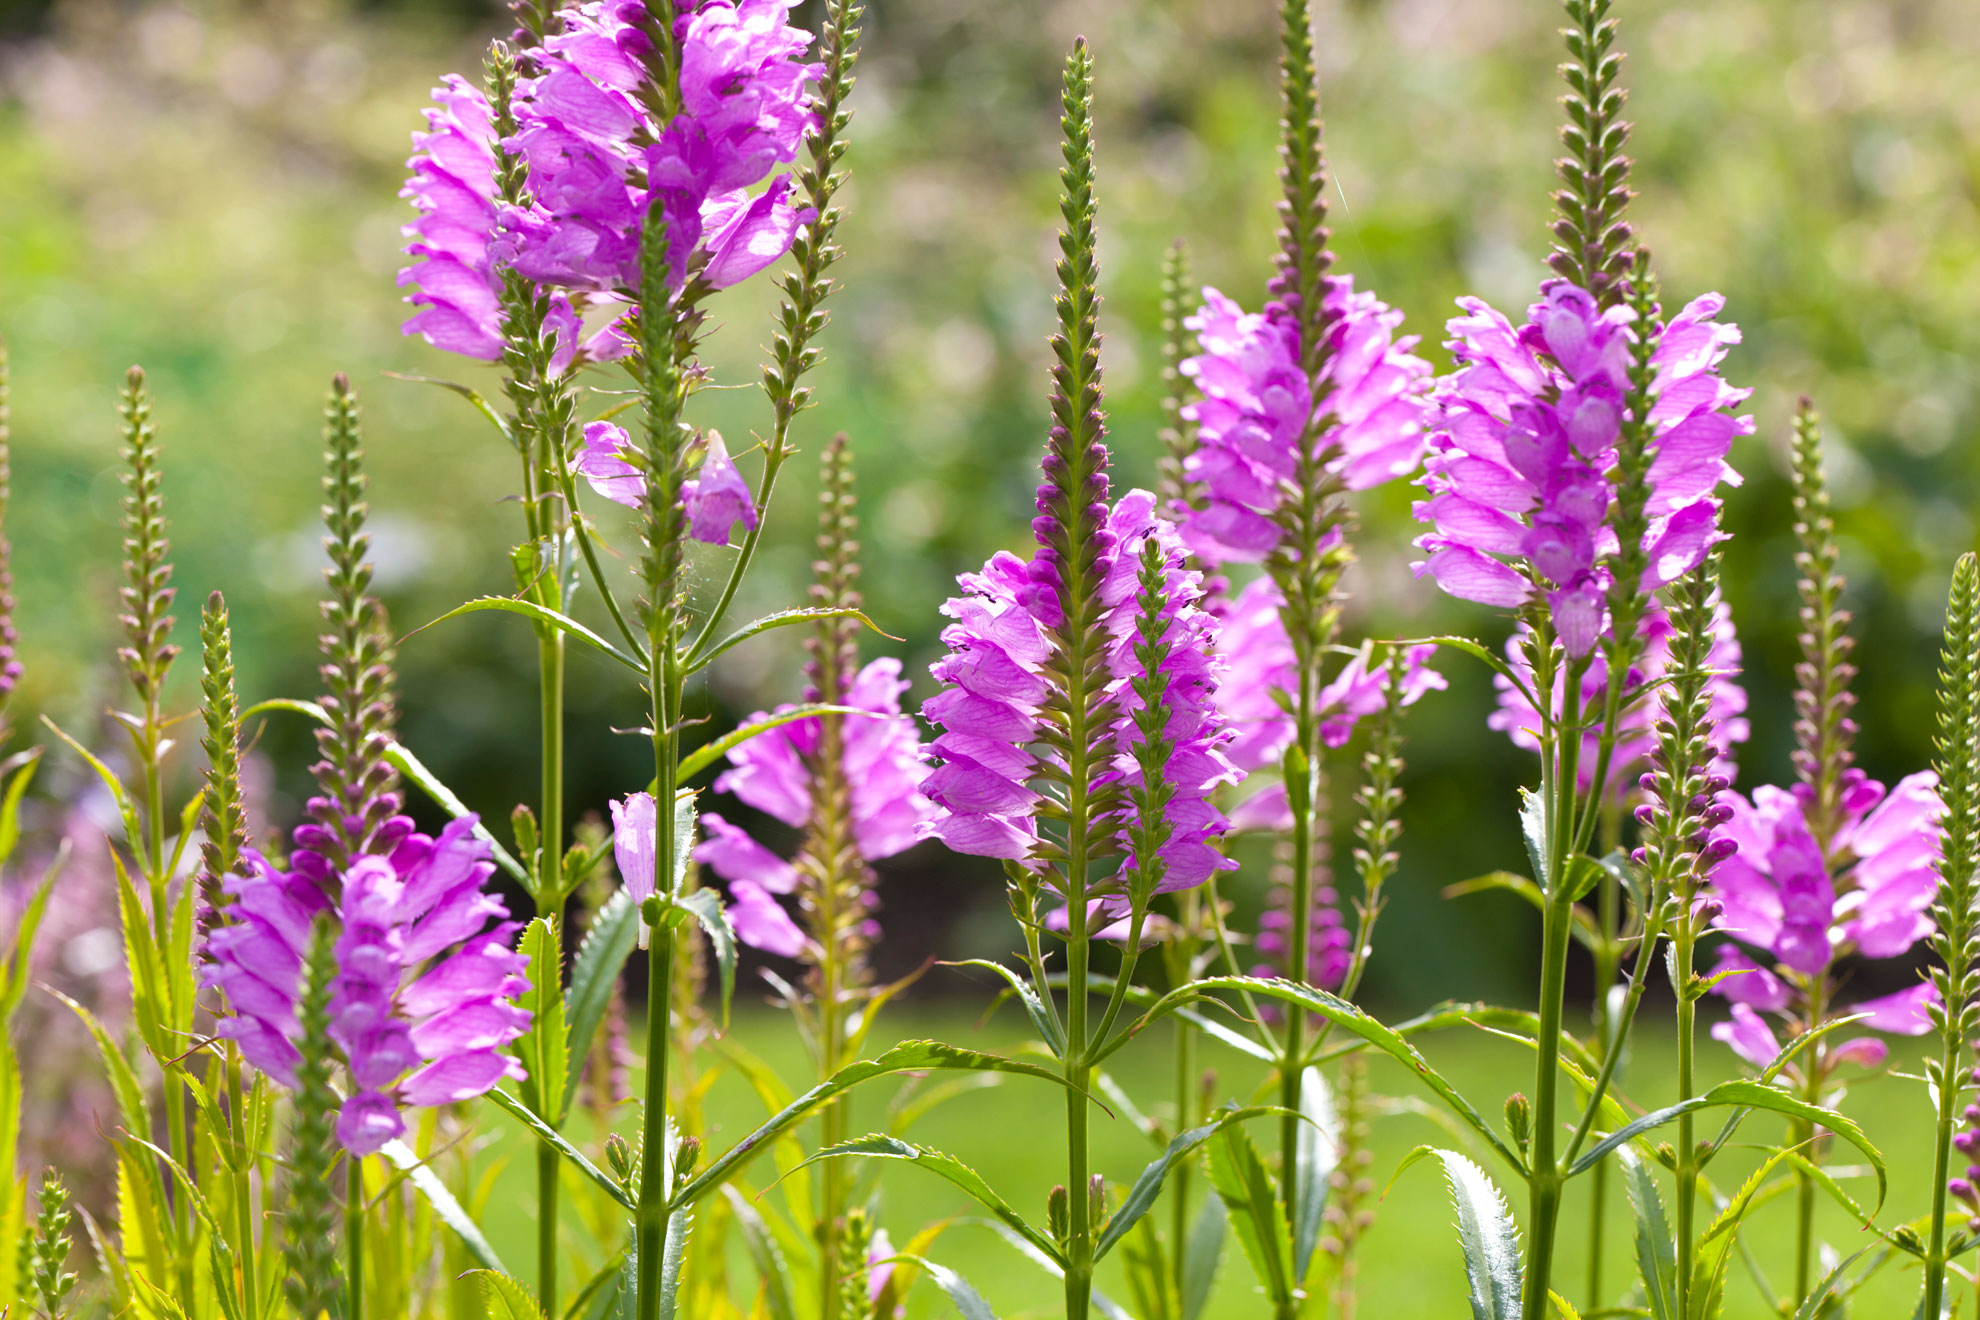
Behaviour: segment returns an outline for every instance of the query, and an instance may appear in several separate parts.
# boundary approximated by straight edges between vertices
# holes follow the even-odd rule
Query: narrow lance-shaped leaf
[[[1398,1167],[1397,1176],[1420,1159],[1435,1157],[1442,1163],[1452,1195],[1463,1254],[1473,1320],[1519,1320],[1522,1272],[1517,1231],[1500,1190],[1478,1165],[1462,1155],[1443,1149],[1419,1147]]]
[[[823,1159],[856,1156],[901,1160],[925,1169],[962,1190],[1035,1247],[1063,1266],[1064,1256],[1050,1239],[1034,1228],[975,1171],[952,1156],[893,1137],[880,1134],[872,1134],[819,1150],[802,1162],[800,1169]],[[1103,1253],[1096,1247],[1095,1259]]]
[[[1206,1161],[1213,1188],[1225,1207],[1233,1230],[1261,1285],[1276,1305],[1291,1300],[1290,1247],[1287,1223],[1278,1208],[1274,1184],[1254,1144],[1241,1127],[1227,1127],[1211,1142]]]
[[[1102,1259],[1156,1203],[1169,1173],[1177,1163],[1230,1124],[1284,1111],[1272,1106],[1255,1106],[1225,1111],[1209,1123],[1181,1133],[1173,1138],[1160,1156],[1145,1167],[1130,1189],[1126,1198],[1103,1225],[1094,1248],[1094,1260]]]
[[[567,1072],[573,1076],[580,1071],[606,1013],[621,972],[636,943],[641,919],[627,894],[621,888],[597,911],[572,963],[571,974],[564,1001],[564,1014],[568,1028]],[[567,1114],[574,1090],[567,1087],[563,1107]]]

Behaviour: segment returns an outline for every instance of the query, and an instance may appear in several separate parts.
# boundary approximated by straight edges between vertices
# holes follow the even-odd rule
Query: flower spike
[[[200,816],[202,913],[210,923],[224,904],[223,881],[237,870],[248,841],[241,774],[240,713],[235,686],[230,627],[225,599],[218,590],[210,594],[201,618],[204,746],[208,764]]]
[[[1627,182],[1631,162],[1622,152],[1632,129],[1619,115],[1627,95],[1617,82],[1624,54],[1614,48],[1617,20],[1609,15],[1614,0],[1564,0],[1570,26],[1562,31],[1571,57],[1559,70],[1569,89],[1561,101],[1567,118],[1559,133],[1569,154],[1554,163],[1565,188],[1552,195],[1558,215],[1551,229],[1557,246],[1547,261],[1555,274],[1590,292],[1604,308],[1619,302],[1633,265],[1632,228],[1621,216],[1633,194]]]
[[[1795,668],[1796,748],[1793,759],[1798,776],[1813,796],[1809,823],[1817,839],[1825,843],[1841,825],[1842,799],[1862,772],[1852,774],[1855,695],[1849,690],[1857,669],[1849,659],[1854,644],[1848,630],[1852,615],[1840,607],[1844,584],[1837,567],[1839,554],[1822,460],[1820,417],[1805,397],[1797,408],[1792,458],[1794,528],[1799,545],[1795,558],[1801,602],[1799,643],[1802,658]]]

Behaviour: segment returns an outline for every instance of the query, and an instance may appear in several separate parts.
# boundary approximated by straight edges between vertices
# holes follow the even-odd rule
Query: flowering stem
[[[641,1174],[637,1200],[636,1225],[638,1317],[642,1320],[657,1320],[661,1313],[660,1282],[667,1196],[665,1143],[670,1032],[669,1009],[673,979],[674,938],[672,928],[662,923],[652,931],[649,950],[646,1075],[641,1153]],[[671,835],[671,821],[661,821],[655,835],[663,840]]]
[[[248,1140],[248,1123],[245,1110],[242,1063],[238,1046],[229,1041],[225,1048],[225,1066],[230,1137],[235,1147],[230,1163],[236,1226],[238,1241],[234,1244],[241,1272],[240,1298],[244,1320],[260,1320],[260,1303],[251,1174],[252,1148]]]
[[[1816,1202],[1816,1184],[1808,1171],[1797,1168],[1797,1201],[1796,1264],[1794,1305],[1798,1308],[1810,1291],[1815,1266],[1814,1217]],[[1803,1099],[1811,1105],[1820,1105],[1823,1073],[1823,1043],[1817,1039],[1805,1047],[1801,1065],[1803,1069]],[[1811,1031],[1821,1024],[1826,1006],[1826,980],[1819,974],[1810,979],[1808,1026]],[[1812,1144],[1817,1128],[1810,1122],[1797,1120],[1794,1126],[1794,1140],[1797,1145],[1806,1144],[1809,1162],[1814,1163],[1819,1155]]]
[[[1940,704],[1937,767],[1945,810],[1932,943],[1940,965],[1932,972],[1941,1003],[1931,1012],[1943,1045],[1937,1081],[1938,1101],[1932,1205],[1924,1271],[1923,1315],[1942,1314],[1947,1257],[1946,1226],[1953,1133],[1963,1091],[1958,1067],[1961,1050],[1974,1025],[1975,957],[1980,928],[1974,893],[1976,843],[1980,841],[1980,797],[1976,792],[1980,752],[1980,565],[1969,553],[1956,566],[1948,606],[1940,676]]]
[[[364,1242],[364,1213],[365,1201],[361,1158],[346,1154],[345,1225],[347,1305],[343,1320],[363,1320]]]
[[[1677,1118],[1676,1225],[1677,1265],[1674,1279],[1678,1314],[1687,1316],[1695,1233],[1695,1214],[1699,1171],[1692,1116],[1686,1112]],[[1683,1103],[1696,1093],[1694,1075],[1696,1003],[1690,994],[1696,933],[1694,920],[1688,912],[1679,912],[1672,943],[1671,976],[1677,996],[1677,1103]]]

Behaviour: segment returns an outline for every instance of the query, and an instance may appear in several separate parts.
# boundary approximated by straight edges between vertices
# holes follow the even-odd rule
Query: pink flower
[[[595,491],[611,501],[630,507],[638,508],[645,494],[644,472],[625,457],[634,450],[625,429],[609,421],[595,421],[583,427],[583,443],[573,463],[573,471],[584,477]]]
[[[730,543],[735,524],[741,521],[746,531],[753,531],[759,523],[751,489],[731,460],[719,433],[711,430],[706,434],[706,452],[697,476],[683,483],[683,497],[689,520],[689,536],[709,544],[726,545]]]

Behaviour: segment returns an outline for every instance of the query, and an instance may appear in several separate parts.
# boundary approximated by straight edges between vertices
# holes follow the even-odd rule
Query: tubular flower
[[[1805,823],[1803,790],[1762,786],[1748,799],[1733,791],[1720,793],[1715,809],[1726,816],[1715,833],[1715,847],[1736,846],[1713,870],[1709,890],[1717,908],[1714,926],[1741,943],[1721,946],[1718,970],[1738,971],[1713,988],[1747,1013],[1793,1013],[1803,1002],[1801,986],[1828,975],[1836,960],[1851,953],[1881,959],[1902,957],[1933,930],[1929,909],[1936,891],[1942,808],[1932,771],[1905,777],[1891,792],[1855,769],[1845,772],[1842,824],[1830,842],[1827,857]],[[1909,1035],[1924,1034],[1935,992],[1929,983],[1852,1006],[1848,1012],[1869,1014],[1867,1025],[1879,1031]],[[1738,1051],[1741,1039],[1755,1039],[1754,1026],[1740,1015],[1733,1027],[1714,1030]],[[1772,968],[1757,962],[1741,944],[1773,959]],[[1868,1045],[1859,1047],[1861,1058],[1875,1053]]]
[[[404,251],[415,260],[400,272],[399,285],[414,289],[407,300],[422,308],[401,327],[404,334],[419,334],[435,347],[487,362],[501,359],[504,348],[501,273],[497,258],[498,197],[494,132],[490,107],[482,92],[457,75],[447,75],[432,96],[437,105],[424,111],[429,130],[413,135],[415,154],[406,162],[411,174],[400,193],[419,214],[403,231],[411,241]],[[552,294],[545,329],[557,343],[550,363],[553,373],[563,373],[577,359],[581,334],[578,315],[568,295]],[[631,344],[614,327],[607,327],[582,345],[588,360],[608,360],[624,356]]]
[[[1272,579],[1259,578],[1246,585],[1235,598],[1208,605],[1220,618],[1225,672],[1217,691],[1217,704],[1233,735],[1224,752],[1231,763],[1246,774],[1276,765],[1295,733],[1289,694],[1297,680],[1295,656],[1279,613],[1284,600]],[[1350,740],[1361,719],[1380,710],[1384,703],[1385,672],[1368,651],[1357,652],[1322,690],[1316,705],[1322,740],[1327,747],[1341,747]],[[1273,783],[1234,806],[1231,818],[1235,830],[1290,828],[1291,820],[1282,783]],[[1426,645],[1410,648],[1403,657],[1402,703],[1413,705],[1425,692],[1447,688],[1445,677],[1428,666],[1436,648]]]
[[[1745,689],[1737,682],[1743,655],[1727,604],[1716,598],[1713,605],[1712,645],[1709,653],[1710,743],[1715,755],[1710,772],[1731,781],[1737,774],[1732,749],[1750,737]],[[1603,792],[1620,797],[1657,749],[1656,723],[1662,712],[1664,687],[1658,686],[1624,708]],[[1498,707],[1487,719],[1488,726],[1506,734],[1516,746],[1538,753],[1541,717],[1527,694],[1535,687],[1531,666],[1519,636],[1509,639],[1505,649],[1509,667],[1525,686],[1526,693],[1502,675],[1494,677]],[[1578,788],[1585,793],[1591,788],[1603,728],[1599,717],[1609,695],[1606,657],[1599,649],[1593,653],[1581,679],[1580,713],[1586,724],[1578,767]],[[1669,662],[1671,625],[1661,606],[1651,601],[1639,629],[1646,642],[1638,664],[1628,677],[1630,692],[1660,681]],[[1559,718],[1565,674],[1556,674],[1552,714]]]
[[[369,1155],[405,1131],[400,1107],[450,1104],[482,1094],[506,1077],[521,1077],[521,1064],[503,1050],[526,1030],[530,1015],[513,1001],[526,988],[525,960],[508,945],[514,927],[501,900],[483,889],[493,868],[487,844],[473,834],[475,819],[455,820],[436,837],[409,833],[388,856],[360,856],[343,875],[335,903],[301,869],[284,875],[256,853],[247,856],[248,873],[226,878],[229,921],[208,936],[205,983],[224,992],[231,1010],[216,1034],[239,1042],[247,1061],[284,1085],[293,1085],[302,961],[313,919],[327,914],[341,931],[335,947],[338,970],[331,984],[330,1033],[347,1066],[352,1088],[339,1113],[338,1139],[354,1155]]]
[[[682,502],[688,516],[690,538],[710,544],[728,545],[736,523],[740,521],[747,532],[756,529],[759,518],[751,489],[734,464],[718,431],[707,431],[703,460],[696,476],[683,483]],[[581,447],[572,458],[572,471],[584,477],[599,495],[628,507],[639,508],[646,490],[643,471],[632,460],[639,454],[625,429],[610,421],[597,421],[584,426]]]
[[[1970,1233],[1980,1233],[1980,1102],[1967,1104],[1962,1113],[1962,1126],[1952,1137],[1954,1146],[1969,1163],[1963,1175],[1952,1178],[1948,1183],[1948,1192],[1966,1208],[1969,1215],[1967,1226]],[[1980,1087],[1980,1065],[1969,1072],[1966,1084],[1970,1087]]]
[[[791,204],[787,174],[753,197],[748,190],[796,156],[817,120],[806,84],[820,74],[820,66],[798,61],[812,38],[786,21],[793,0],[710,0],[680,7],[675,23],[680,73],[681,111],[666,125],[655,123],[641,97],[651,45],[637,24],[646,12],[640,0],[600,0],[564,9],[560,31],[528,54],[542,74],[519,85],[515,109],[518,131],[510,144],[527,161],[533,205],[503,208],[500,220],[518,272],[537,282],[569,288],[629,292],[637,287],[640,239],[646,211],[656,198],[663,209],[675,280],[682,283],[696,268],[710,287],[725,288],[766,267],[788,249],[799,225],[816,218]]]
[[[941,759],[923,789],[941,810],[923,829],[961,853],[1029,861],[1037,838],[1038,778],[1065,771],[1057,752],[1034,751],[1051,682],[1052,629],[1059,624],[1058,566],[1047,548],[1028,562],[1001,551],[979,572],[959,576],[964,593],[942,607],[952,622],[941,635],[950,652],[930,670],[945,689],[923,706],[923,714],[943,729],[930,748]],[[1167,867],[1160,891],[1192,887],[1230,864],[1210,845],[1229,825],[1208,800],[1214,786],[1243,778],[1226,754],[1227,723],[1215,700],[1221,677],[1216,651],[1216,620],[1200,606],[1201,576],[1182,567],[1183,548],[1170,524],[1155,517],[1153,495],[1136,489],[1108,510],[1097,548],[1101,628],[1108,640],[1106,661],[1116,755],[1104,781],[1109,786],[1130,782],[1139,772],[1131,750],[1140,737],[1132,720],[1132,682],[1140,670],[1135,648],[1137,575],[1142,541],[1154,537],[1167,553],[1168,699],[1175,711],[1166,733],[1176,746],[1167,773],[1176,790],[1168,805],[1169,840],[1161,849]],[[1035,525],[1042,543],[1051,530],[1045,515]]]
[[[900,697],[907,688],[898,659],[883,656],[868,663],[853,679],[846,692],[846,705],[873,713],[864,717],[842,717],[841,736],[854,846],[868,864],[912,848],[936,808],[921,791],[928,773],[915,721],[901,712]],[[802,931],[772,896],[793,894],[800,887],[798,870],[714,812],[699,817],[707,836],[694,852],[695,860],[728,881],[735,902],[730,914],[740,939],[754,947],[782,956],[795,957],[806,947]],[[822,719],[812,716],[781,725],[738,745],[728,753],[730,768],[717,778],[713,787],[793,827],[802,829],[812,820],[813,802],[808,763],[817,753],[822,733]],[[748,723],[766,718],[758,711]]]
[[[1332,277],[1325,296],[1330,341],[1325,376],[1315,389],[1300,364],[1297,324],[1280,307],[1251,315],[1215,289],[1205,288],[1203,309],[1184,323],[1195,332],[1204,352],[1181,363],[1179,370],[1194,381],[1202,398],[1181,411],[1198,429],[1199,443],[1185,463],[1185,478],[1206,491],[1201,509],[1178,507],[1182,539],[1207,564],[1261,560],[1280,544],[1281,530],[1274,516],[1299,467],[1300,451],[1314,406],[1318,401],[1331,419],[1316,441],[1316,458],[1348,490],[1364,490],[1417,470],[1427,431],[1430,366],[1410,353],[1415,337],[1393,338],[1402,316],[1367,292],[1356,293],[1351,277]]]
[[[1605,627],[1604,597],[1611,582],[1603,558],[1616,552],[1611,478],[1629,384],[1634,313],[1620,305],[1601,311],[1588,293],[1564,280],[1546,282],[1519,329],[1479,299],[1460,299],[1465,315],[1451,320],[1449,346],[1462,366],[1438,391],[1439,414],[1422,483],[1431,496],[1414,507],[1417,519],[1435,527],[1416,543],[1430,554],[1414,568],[1454,596],[1512,610],[1544,597],[1564,647],[1572,657],[1588,654]],[[1644,590],[1660,587],[1694,568],[1718,539],[1716,486],[1740,481],[1724,460],[1734,437],[1751,432],[1751,419],[1727,415],[1749,392],[1726,386],[1716,368],[1739,331],[1714,320],[1724,301],[1716,294],[1698,298],[1660,329],[1652,356],[1651,457],[1647,475]]]

